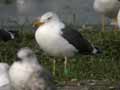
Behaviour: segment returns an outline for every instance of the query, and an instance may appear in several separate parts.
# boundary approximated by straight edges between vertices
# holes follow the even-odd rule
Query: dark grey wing
[[[84,54],[90,54],[93,50],[93,48],[89,41],[84,38],[81,34],[79,34],[81,33],[76,30],[72,28],[67,26],[66,28],[62,29],[62,33],[63,31],[62,35],[65,39],[77,49],[78,49],[79,53]]]
[[[4,41],[12,40],[11,39],[11,37],[9,33],[3,29],[0,29],[0,39]]]

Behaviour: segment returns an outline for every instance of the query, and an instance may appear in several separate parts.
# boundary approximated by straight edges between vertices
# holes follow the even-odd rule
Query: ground
[[[58,89],[61,90],[120,90],[120,87],[118,83],[112,82],[108,80],[82,80],[76,83],[74,82],[71,83],[69,81],[69,83],[64,85],[60,87],[59,85]]]
[[[59,86],[63,86],[66,85],[65,88],[68,86],[71,88],[84,88],[80,90],[118,90],[116,89],[116,87],[119,88],[120,72],[120,32],[118,31],[112,31],[112,28],[109,26],[108,25],[105,32],[102,32],[100,31],[101,29],[100,25],[96,26],[86,26],[78,27],[80,32],[83,36],[91,42],[98,47],[102,49],[103,53],[98,55],[81,55],[79,54],[72,58],[69,58],[68,61],[68,67],[69,71],[68,75],[65,76],[63,73],[63,63],[64,59],[58,58],[56,58],[57,63],[56,66],[56,74],[54,77],[54,79]],[[10,64],[12,64],[13,60],[14,62],[16,57],[16,53],[20,47],[30,47],[36,54],[38,58],[40,63],[46,68],[52,72],[52,61],[53,57],[51,57],[42,51],[37,44],[34,38],[34,30],[33,32],[31,28],[29,28],[20,27],[16,29],[19,30],[20,36],[16,40],[12,40],[7,42],[2,42],[1,40],[0,47],[0,61],[2,62],[6,62]],[[63,83],[65,82],[69,82],[67,84]],[[65,89],[67,90],[71,90],[72,89]],[[73,89],[75,90],[79,90],[80,89]],[[92,81],[92,85],[91,83]],[[95,81],[95,85],[94,83]],[[72,82],[72,86],[71,84]]]

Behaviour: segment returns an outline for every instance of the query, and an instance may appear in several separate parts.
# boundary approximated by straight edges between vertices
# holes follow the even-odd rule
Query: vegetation
[[[92,79],[97,80],[105,80],[116,81],[120,80],[120,32],[109,31],[101,32],[93,28],[90,30],[86,30],[80,31],[83,35],[84,36],[88,39],[94,44],[99,47],[103,50],[103,53],[98,55],[91,55],[93,56],[87,55],[81,55],[79,54],[72,58],[69,58],[68,62],[69,64],[68,66],[69,70],[69,74],[66,76],[64,75],[63,70],[63,63],[64,59],[60,58],[56,58],[57,63],[56,66],[56,71],[55,80],[57,81],[61,81],[68,80],[70,81],[74,79],[79,80],[88,80]],[[5,42],[0,41],[0,60],[1,62],[5,62],[11,64],[12,64],[13,61],[15,61],[16,55],[17,50],[22,47],[28,47],[32,48],[37,55],[38,58],[41,64],[43,65],[52,72],[52,59],[54,59],[55,58],[51,57],[42,51],[37,44],[34,38],[34,32],[27,30],[29,28],[22,28],[19,33],[21,35],[16,40]]]

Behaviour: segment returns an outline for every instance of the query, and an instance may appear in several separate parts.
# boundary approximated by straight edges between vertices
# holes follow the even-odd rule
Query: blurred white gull
[[[34,54],[32,50],[26,47],[27,48],[22,48],[18,51],[17,56],[18,57],[20,61],[18,61],[14,62],[10,68],[9,73],[12,85],[15,89],[16,90],[56,90],[55,85],[54,86],[53,81],[51,77],[51,74],[46,70],[38,63],[36,55]]]
[[[102,29],[104,32],[105,26],[104,28],[105,22],[104,16],[108,17],[114,20],[113,21],[112,23],[116,25],[115,26],[117,25],[117,15],[120,8],[120,0],[94,0],[94,3],[93,8],[94,8],[96,12],[101,13],[103,16],[103,20],[102,25],[103,23]],[[115,29],[116,29],[116,28],[115,27]]]
[[[8,74],[9,66],[7,63],[0,63],[0,90],[11,90],[11,88],[9,76]]]
[[[118,17],[117,15],[118,25],[120,29],[120,10],[119,8]]]
[[[81,33],[71,27],[68,26],[63,23],[55,13],[51,12],[48,12],[46,13],[42,16],[37,18],[37,21],[33,22],[33,26],[38,28],[35,33],[35,38],[41,49],[47,53],[52,56],[60,57],[64,57],[65,58],[64,67],[64,72],[66,72],[67,61],[67,57],[71,57],[75,55],[76,53],[87,54],[96,54],[100,52],[100,50],[94,46],[80,34]],[[53,72],[55,72],[55,60],[53,60]]]

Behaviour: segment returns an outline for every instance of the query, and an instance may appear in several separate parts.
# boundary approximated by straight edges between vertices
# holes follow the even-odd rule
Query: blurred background
[[[0,0],[0,20],[3,21],[7,19],[7,20],[12,18],[13,19],[18,19],[16,20],[20,22],[18,23],[22,23],[26,21],[27,20],[32,21],[35,17],[39,16],[48,11],[52,11],[57,13],[63,21],[67,22],[68,23],[73,23],[77,25],[84,24],[100,24],[101,20],[100,20],[101,18],[99,14],[95,12],[93,8],[93,4],[94,0]]]

